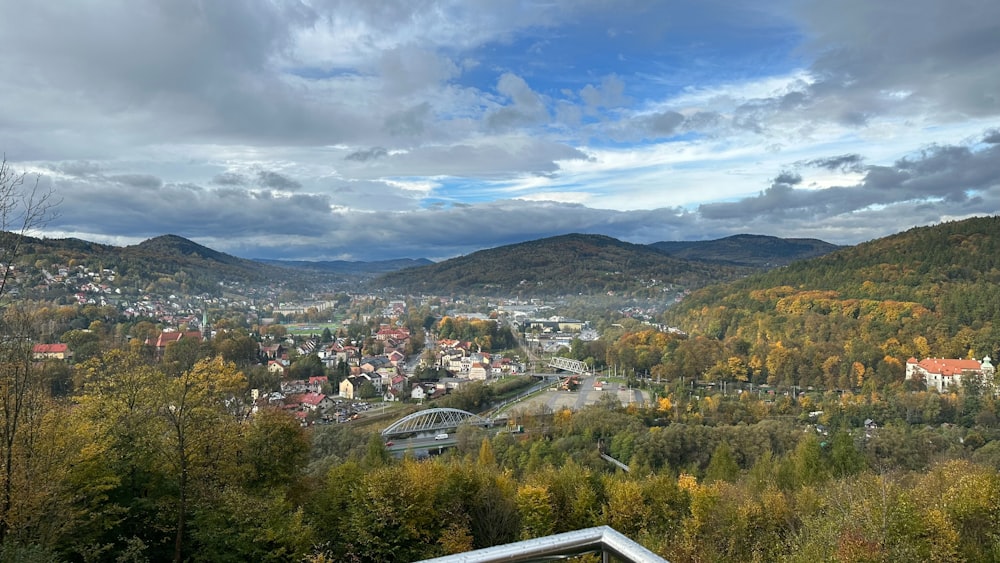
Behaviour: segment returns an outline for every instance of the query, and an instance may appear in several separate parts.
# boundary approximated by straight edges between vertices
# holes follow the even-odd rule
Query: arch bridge
[[[459,425],[468,424],[484,427],[489,427],[493,425],[493,421],[459,409],[449,408],[432,408],[413,413],[398,420],[383,430],[380,434],[385,438],[394,438],[413,434],[436,433],[447,430],[455,430]]]
[[[550,367],[574,373],[578,375],[583,375],[589,372],[588,366],[584,362],[564,357],[553,357],[548,365]]]

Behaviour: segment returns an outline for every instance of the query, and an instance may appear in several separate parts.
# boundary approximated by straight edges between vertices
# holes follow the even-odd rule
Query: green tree
[[[310,441],[303,428],[295,418],[277,409],[262,409],[255,413],[248,426],[244,442],[242,460],[248,466],[250,473],[246,483],[249,490],[278,490],[294,486],[300,478],[307,463],[310,449]]]
[[[324,366],[317,354],[310,354],[308,355],[299,357],[291,366],[289,370],[290,376],[294,379],[307,379],[311,377],[324,375]]]
[[[849,433],[845,431],[837,431],[832,438],[832,445],[830,453],[830,459],[831,473],[837,478],[855,475],[864,469],[866,464],[862,454],[856,447],[853,439]]]
[[[227,451],[231,445],[228,437],[237,433],[236,424],[237,420],[230,411],[230,402],[234,396],[245,390],[246,382],[244,375],[232,364],[217,358],[197,362],[192,368],[167,381],[160,412],[167,426],[166,443],[163,451],[167,465],[177,491],[176,505],[172,507],[176,515],[174,549],[174,562],[179,563],[183,560],[186,527],[193,482],[203,486],[217,478],[227,462],[232,463]]]
[[[529,539],[549,535],[554,531],[556,519],[548,490],[543,486],[527,484],[518,487],[516,494],[516,501],[522,524],[521,535],[523,539]]]
[[[705,482],[710,483],[716,481],[720,481],[733,482],[738,478],[740,469],[733,457],[731,449],[728,443],[723,440],[716,448],[713,453],[708,466],[705,472]]]

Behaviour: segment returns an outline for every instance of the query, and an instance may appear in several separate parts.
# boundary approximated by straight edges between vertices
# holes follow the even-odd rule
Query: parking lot
[[[597,376],[581,378],[581,385],[576,391],[554,390],[545,391],[522,401],[516,407],[531,410],[543,405],[554,411],[565,409],[578,410],[589,404],[597,403],[605,393],[609,393],[620,401],[622,405],[636,404],[645,407],[649,400],[647,392],[635,389],[627,389],[623,383],[609,382],[600,386],[600,390],[594,385],[598,381],[607,381]]]

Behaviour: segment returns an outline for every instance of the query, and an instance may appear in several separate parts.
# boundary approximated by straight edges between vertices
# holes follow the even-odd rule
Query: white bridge
[[[585,363],[580,361],[562,357],[553,357],[547,366],[561,370],[571,372],[580,375],[584,375],[590,372],[588,367]]]
[[[432,434],[444,431],[454,431],[461,425],[465,424],[486,427],[493,426],[493,421],[462,410],[450,408],[433,408],[413,413],[400,419],[386,428],[381,433],[385,439],[416,434]]]

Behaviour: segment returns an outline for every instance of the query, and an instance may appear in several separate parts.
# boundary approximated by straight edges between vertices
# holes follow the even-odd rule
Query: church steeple
[[[203,315],[201,325],[201,329],[203,341],[208,341],[211,337],[211,327],[208,321],[207,309],[203,311]]]

